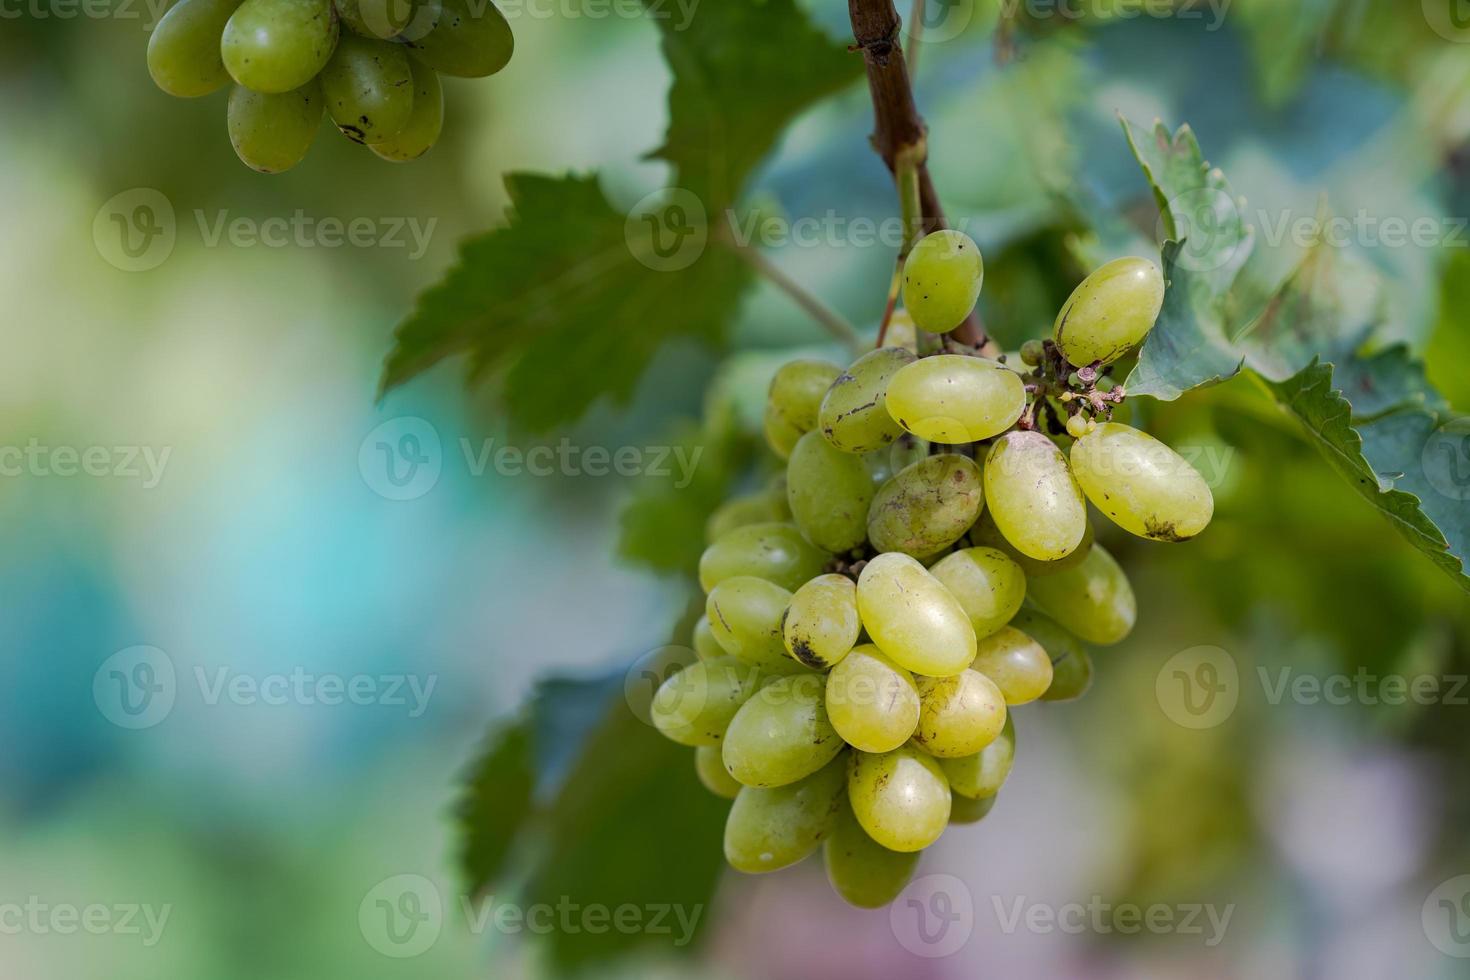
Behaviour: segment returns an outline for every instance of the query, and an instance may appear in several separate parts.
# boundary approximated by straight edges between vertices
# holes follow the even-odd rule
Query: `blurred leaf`
[[[457,814],[462,842],[461,865],[470,895],[478,895],[502,872],[512,844],[530,810],[535,778],[530,717],[524,716],[517,721],[492,733],[483,756],[474,762]]]

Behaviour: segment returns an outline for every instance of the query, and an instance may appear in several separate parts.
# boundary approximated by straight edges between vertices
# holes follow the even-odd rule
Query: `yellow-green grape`
[[[796,360],[783,365],[775,374],[768,390],[764,422],[767,441],[779,458],[786,459],[800,436],[817,428],[819,408],[828,389],[843,371],[840,367],[828,362],[812,360]]]
[[[1026,577],[1019,565],[1000,550],[988,547],[971,547],[954,552],[930,567],[929,571],[957,600],[969,618],[978,639],[991,635],[1010,622],[1022,605],[1026,592]]]
[[[1136,598],[1125,574],[1114,558],[1099,544],[1095,544],[1083,562],[1068,571],[1029,582],[1029,596],[1036,605],[1059,624],[1086,642],[1106,646],[1119,642],[1131,632],[1137,615]]]
[[[1111,422],[1102,424],[1074,444],[1069,455],[1074,475],[1092,503],[1121,527],[1134,534],[1155,540],[1174,542],[1187,540],[1202,532],[1213,515],[1213,494],[1199,473],[1173,449],[1148,434],[1128,426]]]
[[[912,674],[883,654],[876,645],[866,644],[852,650],[829,674],[825,695],[829,720],[847,743],[865,752],[878,753],[890,751],[904,744],[915,733],[920,713],[920,696]]]
[[[1075,550],[1063,558],[1049,561],[1040,561],[1024,554],[1008,541],[996,526],[991,512],[987,509],[979,517],[969,536],[970,543],[979,547],[989,547],[1000,551],[1020,566],[1028,579],[1054,574],[1080,564],[1091,548],[1094,540],[1094,531],[1090,519],[1086,525],[1082,541]]]
[[[339,30],[338,18],[330,0],[245,0],[227,21],[220,41],[223,64],[236,82],[258,93],[283,93],[299,88],[314,79],[328,61],[337,42]]]
[[[724,851],[727,862],[736,870],[747,873],[773,872],[797,863],[812,854],[833,831],[843,801],[848,765],[844,752],[822,769],[795,783],[773,788],[742,787],[730,810],[725,827]]]
[[[788,421],[780,416],[772,413],[768,410],[763,418],[763,433],[767,445],[779,460],[787,460],[803,433]]]
[[[716,660],[698,662],[672,675],[661,684],[651,703],[650,716],[658,730],[672,741],[689,746],[718,746],[738,709],[756,692],[763,677],[760,671],[737,658],[726,657]]]
[[[702,784],[711,792],[717,796],[734,800],[743,786],[724,769],[720,748],[710,746],[698,746],[695,750],[695,763],[697,776]]]
[[[908,853],[921,850],[937,840],[948,823],[951,805],[951,791],[947,778],[936,760],[913,746],[906,745],[887,753],[873,754],[858,751],[853,753],[848,781],[848,792],[854,814],[865,832],[877,843],[891,850]]]
[[[1042,645],[1052,662],[1053,676],[1051,684],[1040,698],[1044,701],[1064,701],[1079,698],[1090,688],[1093,677],[1093,666],[1091,657],[1081,641],[1048,617],[1028,607],[1017,613],[1011,624]]]
[[[903,300],[905,308],[919,328],[934,333],[946,333],[958,327],[974,310],[981,291],[983,279],[983,262],[979,248],[967,234],[953,230],[940,230],[927,235],[916,244],[905,261],[903,272]]]
[[[984,490],[989,512],[1002,534],[1017,550],[1034,559],[1045,561],[1061,559],[1078,549],[1087,531],[1086,503],[1061,451],[1043,433],[1018,430],[1005,434],[993,443],[984,467]]]
[[[857,589],[860,617],[871,638],[883,652],[904,668],[919,674],[936,677],[951,676],[964,670],[975,659],[976,635],[960,603],[916,559],[896,552],[879,555],[867,563],[860,575]]]
[[[737,576],[722,581],[711,590],[706,602],[706,614],[713,636],[725,651],[749,663],[780,673],[793,673],[797,665],[787,656],[781,632],[781,620],[792,593],[768,581],[748,576]]]
[[[1163,275],[1155,264],[1144,258],[1122,258],[1106,264],[1092,273],[1077,287],[1058,315],[1054,335],[1055,342],[1069,362],[1078,366],[1111,362],[1141,343],[1152,328],[1161,310],[1165,289]]]
[[[963,537],[976,520],[984,504],[983,480],[980,466],[967,456],[956,454],[940,454],[925,458],[903,469],[880,488],[874,497],[867,515],[867,538],[879,552],[900,552],[918,558],[939,553]]]
[[[762,523],[740,527],[725,534],[706,549],[700,558],[699,577],[702,588],[707,592],[724,579],[737,576],[755,576],[791,590],[822,573],[830,556],[809,543],[795,526],[782,523]]]
[[[1013,717],[1008,715],[1003,731],[998,737],[977,754],[961,758],[943,758],[939,763],[954,793],[972,799],[983,799],[994,796],[999,791],[1010,774],[1015,754],[1015,733]]]
[[[390,42],[360,37],[349,33],[341,38],[331,58],[321,72],[320,78],[329,113],[341,132],[356,143],[374,143],[395,135],[405,126],[412,112],[414,87],[410,60],[404,47]]]
[[[809,581],[794,593],[783,619],[782,628],[786,649],[793,658],[813,669],[826,670],[839,663],[855,646],[862,630],[857,606],[855,582],[841,574],[826,574]]]
[[[952,793],[951,824],[973,824],[982,820],[993,808],[998,796],[993,795],[977,799],[972,799],[957,793]]]
[[[425,64],[445,74],[460,77],[484,77],[500,71],[511,59],[514,47],[514,36],[505,18],[491,0],[431,0],[438,7],[437,16],[430,20],[427,31],[418,36],[419,30],[408,31],[403,40]]]
[[[1052,683],[1053,671],[1051,660],[1046,651],[1036,640],[1016,628],[1008,626],[979,642],[976,657],[971,667],[992,680],[1000,690],[1007,705],[1014,706],[1030,703],[1041,697]]]
[[[904,366],[917,360],[915,353],[901,348],[885,347],[870,352],[857,360],[832,383],[822,400],[819,410],[819,426],[826,439],[841,451],[852,453],[869,453],[891,444],[904,432],[889,414],[886,407],[886,390],[892,376]]]
[[[291,169],[304,158],[320,127],[324,107],[319,86],[314,80],[294,91],[276,94],[259,93],[239,85],[232,89],[227,106],[227,127],[231,143],[240,160],[253,169],[263,173],[279,173]]]
[[[1026,406],[1026,395],[1022,378],[997,362],[978,357],[959,355],[937,355],[924,358],[899,370],[889,382],[886,403],[888,412],[905,430],[931,442],[943,444],[963,444],[991,438],[1008,429],[1019,419]]]
[[[715,510],[706,522],[706,543],[712,543],[735,529],[754,524],[784,522],[787,509],[778,505],[769,492],[759,491],[730,499]]]
[[[970,669],[952,677],[942,678],[916,678],[921,700],[920,719],[912,741],[930,754],[939,757],[957,758],[975,754],[996,739],[1003,729],[1007,716],[1006,700],[995,682],[976,670]]]
[[[904,308],[898,308],[892,313],[884,340],[884,346],[904,348],[917,353],[917,328],[912,318]]]
[[[727,653],[714,636],[707,616],[700,616],[693,627],[692,636],[692,647],[700,660],[710,660],[725,657]]]
[[[409,27],[415,12],[415,4],[407,0],[333,0],[343,26],[360,36],[385,40],[392,39]]]
[[[147,62],[150,75],[161,90],[176,97],[191,98],[209,94],[221,88],[231,80],[221,57],[220,40],[225,26],[242,0],[180,0],[159,21],[149,40],[147,51]]]
[[[787,502],[796,524],[813,544],[829,552],[845,552],[859,547],[867,538],[868,513],[875,493],[864,457],[837,450],[819,432],[808,432],[801,437],[791,452],[787,468]]]
[[[816,772],[840,752],[844,744],[828,719],[825,704],[825,676],[807,674],[780,678],[765,685],[740,708],[726,730],[722,747],[723,764],[730,775],[746,786],[772,787],[789,784]]]
[[[1080,439],[1095,428],[1095,424],[1083,415],[1077,414],[1069,417],[1065,424],[1067,433],[1075,439]]]
[[[381,158],[393,162],[407,162],[421,157],[436,143],[442,129],[444,110],[442,87],[437,73],[432,69],[411,59],[411,64],[414,94],[411,113],[405,125],[397,134],[370,145],[372,152]]]
[[[824,844],[824,862],[829,879],[835,891],[846,901],[855,907],[872,909],[886,906],[900,894],[912,878],[920,858],[919,852],[896,852],[882,846],[868,836],[852,812],[850,804],[845,801],[838,814],[835,828]]]

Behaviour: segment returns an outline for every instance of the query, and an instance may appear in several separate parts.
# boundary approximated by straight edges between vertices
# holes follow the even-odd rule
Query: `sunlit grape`
[[[1054,338],[1066,359],[1074,365],[1085,366],[1096,362],[1109,363],[1141,343],[1158,318],[1164,298],[1165,284],[1160,269],[1149,260],[1140,258],[1122,258],[1106,264],[1091,274],[1078,286],[1060,312],[1055,325]]]
[[[919,328],[934,333],[947,333],[960,325],[974,309],[981,291],[984,271],[982,258],[978,245],[967,235],[957,230],[940,230],[927,235],[916,244],[905,261],[903,272],[903,305]]]
[[[1069,455],[1076,479],[1094,505],[1121,527],[1134,534],[1156,540],[1178,542],[1197,536],[1208,524],[1214,511],[1211,491],[1199,473],[1177,453],[1148,434],[1120,423],[1104,423],[1074,444]]]
[[[848,577],[836,574],[821,575],[803,585],[792,597],[782,623],[783,638],[788,652],[797,660],[814,669],[825,670],[839,663],[855,646],[862,628],[858,612],[855,583]]]
[[[951,796],[949,783],[938,762],[926,753],[911,746],[904,746],[887,753],[873,754],[857,751],[852,753],[848,790],[853,812],[865,832],[877,843],[893,851],[910,852],[921,850],[939,838],[950,818]]]
[[[959,602],[967,615],[978,639],[988,636],[1007,624],[1021,607],[1026,593],[1026,578],[1020,565],[995,548],[974,547],[955,551],[930,567],[929,571]]]
[[[938,677],[955,675],[969,666],[975,655],[976,637],[967,615],[957,600],[917,560],[899,553],[886,553],[869,561],[858,578],[858,602],[861,619],[871,638],[884,653],[905,668],[919,674]]]
[[[983,358],[958,355],[937,355],[924,358],[899,370],[888,384],[886,403],[888,412],[904,429],[928,441],[943,444],[969,443],[991,438],[1011,427],[1021,415],[1026,405],[1026,395],[1021,377],[998,363]]]
[[[1087,530],[1086,501],[1060,450],[1044,435],[1035,431],[1014,430],[994,441],[983,470],[987,508],[1000,532],[1017,550],[1034,559],[1048,561],[1064,558],[1079,547]]]
[[[876,645],[866,644],[853,649],[829,674],[826,692],[828,717],[840,736],[849,744],[866,752],[879,753],[893,750],[905,743],[914,734],[920,714],[920,697],[912,674],[883,654]]]

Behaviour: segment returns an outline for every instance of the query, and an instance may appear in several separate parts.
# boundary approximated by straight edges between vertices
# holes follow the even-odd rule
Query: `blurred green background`
[[[692,345],[663,350],[629,406],[601,405],[572,431],[534,438],[506,430],[489,399],[463,392],[460,365],[444,365],[376,404],[377,375],[395,323],[452,261],[456,240],[502,221],[504,171],[599,171],[610,198],[624,208],[663,183],[664,166],[643,157],[662,137],[668,74],[646,19],[593,16],[579,3],[516,8],[516,60],[494,79],[450,82],[445,138],[418,164],[392,167],[325,130],[304,165],[272,179],[239,166],[225,137],[223,96],[182,103],[153,88],[143,58],[152,17],[144,6],[81,9],[40,0],[3,8],[0,44],[0,288],[8,343],[0,363],[0,447],[38,447],[0,481],[0,676],[8,693],[0,737],[0,977],[516,977],[545,973],[540,938],[482,925],[462,910],[450,811],[458,778],[490,721],[515,709],[541,675],[613,673],[668,640],[688,591],[616,560],[619,508],[647,477],[476,472],[484,445],[663,446],[672,423],[697,416],[721,355]],[[699,948],[595,966],[601,975],[748,977],[1463,977],[1432,926],[1440,885],[1470,873],[1467,697],[1404,706],[1273,697],[1262,676],[1432,676],[1447,690],[1470,671],[1470,601],[1353,492],[1248,379],[1134,411],[1163,440],[1215,451],[1217,516],[1208,534],[1184,548],[1103,536],[1135,581],[1140,629],[1097,659],[1099,682],[1082,703],[1027,708],[1017,772],[986,823],[946,834],[920,870],[959,876],[974,897],[974,937],[949,958],[915,956],[885,912],[854,912],[829,893],[817,862],[765,879],[724,879]],[[1338,214],[1432,220],[1459,233],[1427,247],[1353,246],[1390,284],[1382,338],[1410,343],[1452,403],[1470,405],[1470,77],[1470,46],[1436,4],[1254,0],[1152,8],[1100,0],[1092,4],[957,4],[955,34],[923,43],[917,90],[931,127],[932,171],[948,208],[987,252],[986,322],[1009,349],[1044,331],[1080,274],[1072,247],[1089,226],[1126,225],[1152,233],[1153,207],[1114,116],[1192,124],[1211,159],[1263,215],[1311,217],[1324,196]],[[757,180],[770,208],[790,216],[887,219],[895,208],[888,176],[866,145],[871,111],[861,84],[801,119]],[[893,252],[838,239],[771,250],[773,260],[869,332],[880,314]],[[1094,901],[1234,910],[1220,942],[1182,931],[1008,928],[1003,909]],[[1194,731],[1171,717],[1157,686],[1173,655],[1218,646],[1240,670],[1239,703],[1222,725]],[[414,957],[389,956],[363,913],[396,875],[427,878],[442,900],[442,930]],[[173,251],[143,272],[118,267],[107,202],[139,187],[160,194],[174,214]],[[427,233],[339,248],[310,235],[278,246],[211,237],[220,223],[300,216]],[[755,351],[823,350],[825,338],[781,293],[765,286],[742,310],[733,347]],[[408,434],[434,458],[438,479],[402,493],[373,461]],[[131,716],[120,679],[166,685],[172,705]],[[846,36],[846,10],[825,0],[805,6],[836,37]],[[67,929],[65,908],[105,907],[107,927]],[[1283,276],[1302,251],[1285,240],[1261,245]],[[94,449],[95,472],[65,475],[67,453]],[[361,697],[331,699],[323,677],[361,685]]]

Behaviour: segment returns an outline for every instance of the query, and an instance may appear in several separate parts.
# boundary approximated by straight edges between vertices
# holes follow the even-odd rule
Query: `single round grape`
[[[937,355],[923,358],[900,369],[890,380],[886,401],[887,411],[903,429],[931,442],[943,444],[964,444],[989,439],[1010,428],[1020,417],[1026,407],[1026,393],[1020,376],[994,361],[978,357],[959,355]]]
[[[891,850],[908,853],[921,850],[937,840],[948,823],[951,805],[951,789],[938,761],[916,748],[906,745],[887,753],[873,754],[857,751],[852,754],[848,784],[849,797],[854,814],[865,832],[877,843]]]
[[[1110,363],[1141,343],[1152,328],[1161,310],[1165,291],[1163,275],[1155,264],[1144,258],[1122,258],[1106,264],[1092,273],[1077,287],[1058,315],[1054,333],[1055,342],[1069,362],[1078,366]]]
[[[958,758],[978,753],[1000,735],[1007,717],[1007,703],[999,687],[990,678],[974,669],[969,669],[951,678],[917,678],[921,701],[920,719],[912,741],[933,756]]]
[[[904,366],[917,360],[912,352],[901,348],[885,347],[870,352],[857,360],[832,383],[822,400],[819,410],[819,425],[823,434],[836,448],[849,453],[869,453],[893,443],[904,431],[886,410],[886,391],[891,377]]]
[[[792,597],[782,622],[783,637],[788,653],[800,663],[817,670],[827,670],[842,661],[857,643],[862,628],[857,606],[855,582],[843,575],[827,573],[804,584]]]
[[[915,733],[920,713],[920,697],[912,674],[895,663],[874,645],[866,644],[853,649],[830,673],[826,689],[826,702],[829,719],[838,733],[849,744],[866,752],[879,753],[890,751],[904,744]]]
[[[1039,609],[1085,642],[1106,646],[1119,642],[1131,632],[1137,615],[1136,598],[1126,575],[1113,557],[1099,544],[1095,544],[1083,561],[1072,569],[1029,582],[1029,596]]]
[[[661,684],[651,703],[650,716],[656,728],[672,741],[691,746],[717,746],[738,709],[756,692],[763,677],[760,671],[732,656],[716,660],[698,662],[675,673]]]
[[[979,642],[976,657],[971,667],[992,680],[1001,692],[1007,705],[1014,706],[1030,703],[1043,695],[1052,683],[1053,671],[1051,660],[1044,648],[1031,637],[1013,627],[1007,626]]]
[[[382,159],[392,162],[407,162],[423,156],[436,142],[442,130],[444,115],[444,102],[441,83],[436,71],[410,58],[413,83],[413,102],[411,114],[399,133],[369,145],[372,152]]]
[[[916,558],[936,554],[962,538],[974,523],[984,505],[983,479],[980,466],[967,456],[956,454],[939,454],[920,460],[895,475],[874,496],[867,517],[867,538],[879,552],[900,552]]]
[[[1070,457],[1073,474],[1091,502],[1121,527],[1133,534],[1155,540],[1174,542],[1185,541],[1199,534],[1210,522],[1213,512],[1213,498],[1208,486],[1198,472],[1168,446],[1144,432],[1118,423],[1104,423],[1072,445]]]
[[[973,662],[977,640],[968,618],[958,601],[916,559],[896,552],[879,555],[865,564],[858,581],[858,603],[861,620],[875,644],[898,664],[915,673],[937,677],[958,674]]]
[[[993,808],[998,796],[993,795],[977,799],[972,799],[957,793],[952,793],[951,824],[973,824],[982,820]]]
[[[392,39],[409,27],[415,12],[415,4],[407,0],[334,0],[334,4],[342,24],[347,29],[362,37],[386,40]]]
[[[1008,714],[1002,734],[977,754],[960,758],[945,758],[938,760],[955,794],[977,800],[994,796],[1002,787],[1011,772],[1015,754],[1015,732],[1013,716]]]
[[[779,678],[765,685],[740,708],[726,730],[722,746],[723,763],[730,775],[744,785],[766,787],[786,785],[816,772],[840,752],[844,745],[828,719],[825,704],[825,676],[812,674]]]
[[[239,85],[232,89],[227,106],[227,128],[232,145],[240,160],[252,169],[264,173],[279,173],[291,169],[304,158],[320,127],[324,107],[319,86],[314,80],[294,91],[276,94],[259,93]]]
[[[1061,701],[1077,699],[1085,694],[1093,679],[1093,666],[1091,657],[1081,641],[1048,617],[1028,607],[1017,613],[1011,624],[1041,644],[1051,659],[1054,679],[1040,699],[1046,701]]]
[[[775,672],[791,672],[798,666],[786,653],[781,631],[781,619],[792,597],[790,592],[768,581],[748,576],[736,576],[722,581],[711,590],[706,602],[706,614],[713,636],[725,651],[747,662]]]
[[[1080,413],[1069,417],[1066,422],[1067,433],[1075,439],[1080,439],[1095,427],[1091,421]]]
[[[836,449],[819,432],[808,432],[800,438],[790,454],[787,469],[787,502],[796,524],[813,544],[826,551],[836,553],[849,551],[862,545],[868,536],[868,514],[875,492],[864,458]]]
[[[729,774],[724,767],[720,750],[712,746],[698,746],[695,750],[695,763],[697,776],[702,784],[711,792],[717,796],[734,800],[743,786]]]
[[[725,827],[724,851],[727,862],[736,870],[747,873],[773,872],[797,863],[812,854],[833,831],[843,802],[848,765],[845,753],[841,753],[823,769],[795,783],[773,788],[742,787],[730,810]]]
[[[969,618],[978,639],[993,634],[1008,623],[1021,607],[1026,593],[1026,577],[1020,565],[995,548],[973,547],[954,552],[933,565],[929,571],[957,600]]]
[[[491,0],[433,0],[427,7],[433,12],[437,6],[437,15],[430,20],[424,33],[420,27],[404,32],[404,41],[423,63],[442,73],[459,77],[484,77],[500,71],[511,59],[514,48],[514,36],[505,18]]]
[[[809,543],[795,526],[782,523],[762,523],[740,527],[722,536],[706,549],[700,559],[699,577],[702,588],[707,592],[724,579],[736,576],[755,576],[791,590],[822,573],[830,556]]]
[[[718,507],[707,520],[705,530],[706,544],[712,543],[735,529],[755,524],[784,522],[787,516],[786,509],[778,504],[767,490],[733,497]]]
[[[980,516],[969,535],[969,541],[974,546],[992,548],[1001,552],[1019,565],[1029,579],[1054,574],[1080,564],[1092,546],[1094,539],[1094,530],[1089,519],[1086,525],[1082,541],[1072,553],[1060,559],[1049,561],[1040,561],[1024,554],[1008,541],[996,526],[990,512],[986,510]]]
[[[191,98],[211,94],[231,81],[222,59],[220,41],[226,24],[240,4],[242,0],[180,0],[160,20],[150,37],[147,50],[147,62],[150,75],[161,90],[176,97]]]
[[[314,79],[330,59],[338,39],[339,27],[337,15],[330,0],[244,0],[227,22],[220,41],[222,60],[231,77],[239,84],[257,92],[275,94],[298,89]]]
[[[1019,351],[1019,358],[1025,364],[1032,367],[1039,366],[1044,359],[1045,349],[1043,341],[1032,339],[1024,342]]]
[[[767,446],[777,458],[784,461],[788,459],[796,444],[804,433],[785,418],[768,410],[763,418],[763,433]]]
[[[714,636],[707,615],[701,615],[695,623],[692,633],[692,647],[700,660],[710,660],[725,657],[727,653]]]
[[[1048,561],[1064,558],[1078,548],[1086,534],[1087,516],[1085,499],[1061,452],[1045,435],[1035,431],[1014,430],[994,441],[984,467],[984,491],[990,514],[1004,537],[1018,550],[1033,559]]]
[[[919,852],[902,853],[887,849],[869,837],[858,822],[848,802],[844,801],[839,811],[835,828],[824,844],[824,862],[829,879],[835,891],[846,901],[855,907],[872,909],[884,907],[897,898],[912,878],[920,857]]]
[[[960,325],[976,307],[983,283],[983,260],[978,246],[967,234],[953,230],[940,230],[927,235],[916,244],[905,261],[903,272],[903,300],[905,308],[919,328],[934,333],[947,333]]]
[[[349,33],[341,37],[331,58],[321,72],[320,79],[329,114],[341,132],[356,143],[376,143],[397,134],[406,124],[412,113],[414,88],[410,60],[403,45],[365,38]]]

